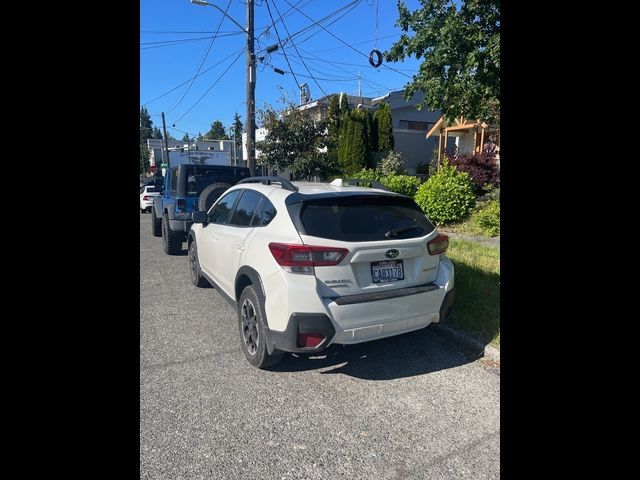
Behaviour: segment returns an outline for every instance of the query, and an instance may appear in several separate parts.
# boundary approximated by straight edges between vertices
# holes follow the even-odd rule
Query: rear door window
[[[351,196],[322,198],[303,201],[299,211],[299,221],[293,220],[302,234],[335,240],[357,242],[389,240],[422,237],[432,232],[435,228],[412,199],[392,196],[355,195]],[[291,209],[293,216],[296,209]]]
[[[232,225],[242,227],[246,227],[250,226],[254,214],[262,198],[262,197],[259,193],[249,190],[245,190],[236,207],[231,217],[229,224]]]
[[[225,224],[227,223],[231,212],[235,203],[242,191],[243,190],[234,190],[223,196],[217,204],[215,204],[209,212],[209,223],[221,224]]]
[[[255,214],[252,222],[252,226],[256,227],[268,225],[275,216],[277,212],[275,208],[271,202],[267,198],[263,198]]]

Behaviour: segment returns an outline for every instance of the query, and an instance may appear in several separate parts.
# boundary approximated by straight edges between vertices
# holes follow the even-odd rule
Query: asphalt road
[[[241,350],[235,310],[212,288],[196,289],[190,282],[185,248],[182,256],[165,256],[161,239],[151,236],[150,214],[140,214],[140,477],[147,479],[406,479],[410,478],[499,479],[500,457],[500,371],[481,360],[472,360],[428,329],[356,346],[335,346],[319,357],[288,356],[272,371],[261,371],[248,364]]]

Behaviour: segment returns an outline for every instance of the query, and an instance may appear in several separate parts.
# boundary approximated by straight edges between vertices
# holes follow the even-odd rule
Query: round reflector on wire
[[[375,49],[373,50],[372,50],[369,56],[369,61],[372,66],[376,68],[380,66],[382,63],[382,59],[383,61],[382,55],[380,51],[376,49]],[[374,59],[375,56],[375,61]]]

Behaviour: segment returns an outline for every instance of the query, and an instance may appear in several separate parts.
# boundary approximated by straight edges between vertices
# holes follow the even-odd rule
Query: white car
[[[210,283],[237,308],[241,344],[246,357],[253,366],[264,368],[276,364],[286,352],[318,352],[333,344],[351,344],[369,341],[413,331],[447,319],[454,301],[454,271],[452,263],[444,254],[448,246],[448,237],[440,234],[411,198],[378,188],[367,188],[349,185],[339,179],[329,184],[292,182],[276,177],[251,177],[228,189],[208,211],[195,212],[187,240],[192,283],[200,287]]]
[[[140,186],[140,209],[141,213],[145,213],[151,210],[151,208],[153,205],[153,198],[161,194],[157,187],[153,185]]]

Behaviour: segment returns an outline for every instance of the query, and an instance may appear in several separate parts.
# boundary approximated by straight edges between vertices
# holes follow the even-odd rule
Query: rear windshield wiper
[[[410,226],[393,229],[390,230],[385,233],[385,237],[389,238],[394,237],[395,237],[399,234],[407,232],[416,229],[421,229],[422,231],[422,227],[416,225],[414,226]]]

